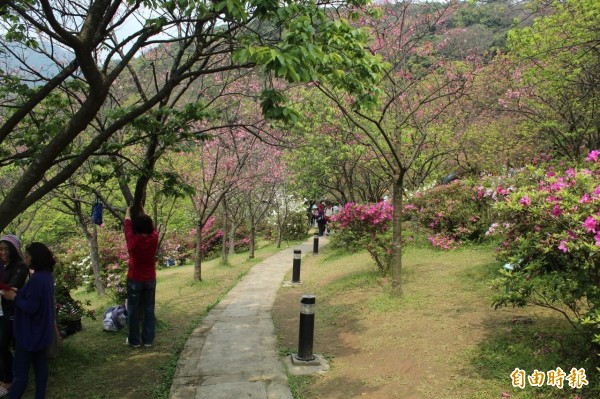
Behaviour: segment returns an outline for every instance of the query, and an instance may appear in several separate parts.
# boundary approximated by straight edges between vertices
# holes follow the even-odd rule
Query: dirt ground
[[[332,370],[315,378],[310,385],[301,389],[302,397],[327,399],[358,398],[387,399],[500,398],[503,390],[489,386],[472,364],[469,357],[481,340],[498,329],[509,328],[515,317],[536,318],[536,310],[508,309],[493,310],[490,301],[491,292],[481,271],[484,264],[494,268],[493,253],[472,251],[465,254],[453,255],[437,252],[424,258],[422,250],[405,256],[404,295],[400,301],[387,294],[389,281],[380,279],[377,284],[364,284],[349,277],[372,266],[368,255],[357,255],[350,258],[335,259],[327,254],[305,259],[302,266],[302,287],[293,289],[280,289],[273,312],[283,346],[296,350],[298,342],[299,297],[304,293],[315,293],[317,297],[314,351],[331,359]]]

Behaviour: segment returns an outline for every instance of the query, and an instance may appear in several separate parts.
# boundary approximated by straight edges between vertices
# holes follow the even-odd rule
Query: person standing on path
[[[131,218],[131,207],[127,207],[124,224],[125,235],[129,257],[127,280],[127,304],[129,331],[126,343],[133,347],[139,348],[142,344],[146,347],[151,347],[155,337],[155,301],[156,279],[156,255],[158,247],[158,234],[151,218],[141,209],[140,213]],[[141,336],[140,334],[140,312],[143,316]]]
[[[13,302],[2,298],[0,310],[0,394],[6,394],[10,388],[13,378],[13,357],[10,347],[14,337],[13,330],[14,306]],[[0,238],[0,262],[4,264],[1,280],[9,286],[19,289],[23,287],[29,274],[28,269],[23,260],[23,255],[21,249],[21,243],[17,236],[13,235],[5,235]]]
[[[33,272],[27,283],[19,290],[14,289],[4,290],[2,296],[6,299],[14,302],[14,332],[16,341],[13,367],[14,373],[14,379],[9,391],[9,399],[20,399],[25,391],[28,383],[29,367],[33,364],[35,375],[35,399],[44,399],[48,377],[48,367],[46,355],[46,349],[51,344],[55,330],[54,287],[53,269],[56,263],[54,256],[44,243],[34,242],[27,246],[24,257],[25,263]]]
[[[324,201],[322,201],[317,205],[318,215],[317,213],[318,234],[319,236],[323,236],[325,231],[326,226],[325,211],[325,205]]]

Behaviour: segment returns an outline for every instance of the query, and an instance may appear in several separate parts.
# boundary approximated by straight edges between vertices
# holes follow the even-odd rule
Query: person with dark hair
[[[14,330],[16,342],[14,360],[14,379],[9,391],[9,399],[16,399],[21,398],[27,387],[30,364],[33,364],[35,375],[35,399],[44,399],[48,377],[48,367],[45,351],[52,341],[55,328],[54,289],[53,269],[56,262],[51,251],[43,243],[35,242],[26,247],[24,258],[25,263],[33,272],[27,283],[20,289],[5,290],[2,295],[6,299],[14,302]]]
[[[13,378],[13,357],[10,347],[14,339],[13,326],[14,306],[13,302],[2,298],[0,309],[0,396],[5,395],[10,388]],[[0,260],[4,265],[2,276],[0,280],[9,286],[19,289],[23,287],[29,274],[28,269],[23,261],[21,249],[21,241],[14,235],[5,235],[0,238]]]
[[[318,234],[319,236],[323,236],[325,231],[327,220],[326,222],[325,209],[325,201],[321,201],[317,206],[317,216]]]
[[[156,279],[156,257],[158,246],[158,234],[150,217],[142,211],[131,219],[131,206],[126,211],[125,223],[125,235],[129,256],[127,280],[127,308],[129,331],[126,343],[133,347],[140,347],[143,343],[144,347],[152,347],[155,336],[155,301]],[[140,312],[143,316],[141,335],[140,334]]]

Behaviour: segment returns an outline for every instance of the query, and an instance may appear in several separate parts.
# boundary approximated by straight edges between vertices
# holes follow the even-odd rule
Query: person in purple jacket
[[[14,379],[9,391],[9,399],[16,399],[21,398],[27,386],[30,365],[33,364],[36,384],[35,399],[44,399],[48,377],[48,367],[45,351],[53,339],[55,318],[54,301],[54,286],[53,271],[56,261],[51,251],[43,243],[35,242],[26,247],[24,258],[25,263],[33,272],[27,283],[19,290],[7,290],[1,295],[6,299],[14,301],[14,334],[16,342],[13,367]]]

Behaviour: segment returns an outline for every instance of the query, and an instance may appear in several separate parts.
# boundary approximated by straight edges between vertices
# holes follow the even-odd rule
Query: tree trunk
[[[227,203],[225,199],[223,201],[223,225],[222,230],[223,234],[222,239],[222,262],[227,265],[228,260],[227,239]]]
[[[235,235],[236,225],[232,221],[230,229],[229,244],[229,254],[232,255],[235,253]]]
[[[278,231],[277,234],[278,234],[277,239],[277,243],[276,247],[279,248],[281,247],[283,233],[285,221],[285,218],[282,218],[280,210],[280,208],[277,215],[277,227]],[[311,218],[312,216],[312,211],[311,213]]]
[[[199,221],[197,225],[196,238],[196,249],[195,253],[194,274],[194,280],[202,281],[201,274],[202,250],[202,232],[203,224]]]
[[[401,269],[402,271],[402,222],[401,218],[402,214],[403,196],[403,174],[394,177],[393,192],[393,253],[391,262],[392,286],[392,290],[395,295],[402,296]]]
[[[77,220],[81,228],[88,243],[90,251],[90,257],[94,280],[94,285],[98,294],[103,295],[105,292],[105,288],[100,275],[100,264],[99,247],[97,238],[98,238],[96,225],[92,223],[91,232],[88,227],[87,218],[84,216],[80,202],[76,201],[73,208],[71,208],[77,216]]]
[[[97,228],[94,223],[92,226],[92,231],[88,238],[88,240],[90,247],[90,254],[91,262],[94,278],[94,284],[97,292],[102,295],[105,293],[105,288],[100,276],[100,261],[98,241]]]
[[[254,259],[255,255],[255,227],[253,219],[251,222],[250,230],[250,234],[249,253],[249,259]]]
[[[157,158],[158,139],[158,135],[152,135],[144,156],[144,168],[142,171],[142,175],[138,177],[133,197],[133,202],[131,205],[131,217],[134,218],[140,214],[144,204],[145,206],[147,185],[152,177]],[[154,220],[155,224],[158,221]]]
[[[280,224],[278,224],[278,234],[277,243],[276,247],[279,248],[281,247],[283,232],[283,226]]]

